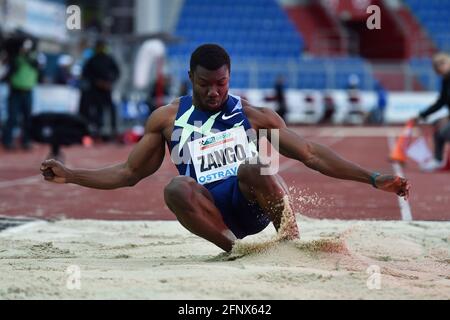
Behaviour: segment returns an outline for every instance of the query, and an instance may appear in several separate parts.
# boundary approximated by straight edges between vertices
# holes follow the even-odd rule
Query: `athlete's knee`
[[[243,183],[252,190],[258,190],[269,193],[278,193],[283,191],[282,187],[279,182],[276,175],[271,175],[263,174],[264,165],[260,164],[245,164],[241,165],[238,171],[238,177],[239,181]]]
[[[264,166],[260,163],[254,162],[249,162],[249,160],[246,160],[246,162],[242,163],[239,167],[237,175],[239,180],[245,182],[249,181],[261,175],[261,171],[263,167]]]
[[[194,179],[184,176],[178,176],[173,178],[169,184],[164,188],[164,198],[167,205],[172,209],[173,206],[189,206],[192,197],[193,189],[196,183]]]
[[[259,180],[257,189],[258,188],[262,191],[269,195],[280,194],[284,193],[283,192],[283,188],[281,184],[279,182],[276,175],[261,175]]]

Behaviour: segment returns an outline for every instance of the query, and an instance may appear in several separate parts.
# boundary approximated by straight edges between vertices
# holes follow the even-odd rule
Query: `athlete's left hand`
[[[398,196],[403,197],[407,200],[409,196],[410,182],[406,179],[398,176],[388,175],[381,175],[376,178],[375,183],[377,188],[389,192],[395,192]]]

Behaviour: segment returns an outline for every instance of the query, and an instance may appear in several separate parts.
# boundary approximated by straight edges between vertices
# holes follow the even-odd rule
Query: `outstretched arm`
[[[374,175],[374,173],[365,169],[360,166],[341,157],[329,148],[323,145],[306,140],[301,137],[296,133],[288,128],[282,119],[271,109],[263,109],[251,112],[256,114],[252,118],[257,125],[255,129],[270,129],[271,133],[267,138],[272,139],[277,136],[279,140],[279,152],[285,156],[300,161],[310,168],[328,176],[340,179],[351,180],[371,184],[378,188],[386,191],[393,192],[400,196],[408,197],[409,188],[409,184],[407,180],[403,178],[391,175]]]
[[[145,134],[131,152],[126,162],[105,168],[89,170],[87,169],[70,169],[66,167],[61,163],[55,160],[47,160],[43,162],[40,168],[46,180],[51,182],[60,183],[72,183],[87,187],[99,189],[114,189],[134,185],[144,178],[152,174],[159,169],[164,157],[165,151],[164,139],[161,130],[162,112],[158,108],[147,121]]]

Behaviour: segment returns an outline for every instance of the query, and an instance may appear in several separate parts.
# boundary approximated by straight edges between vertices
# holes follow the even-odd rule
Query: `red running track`
[[[21,152],[6,153],[0,149],[0,215],[33,217],[47,219],[74,218],[79,219],[138,220],[174,220],[174,216],[165,205],[163,199],[163,188],[177,172],[166,154],[166,159],[159,171],[132,188],[108,191],[95,190],[73,185],[57,185],[46,182],[40,177],[39,166],[49,150],[44,146],[36,145],[31,153]],[[342,181],[324,176],[307,168],[303,164],[282,157],[280,167],[280,174],[291,188],[296,211],[314,218],[349,219],[401,220],[402,216],[398,200],[395,195],[376,190],[371,186],[349,181]],[[327,145],[344,157],[370,169],[388,173],[393,172],[393,166],[386,160],[389,151],[385,128],[370,129],[346,128],[322,128],[306,127],[293,129],[309,139]],[[450,172],[427,174],[420,172],[416,165],[410,163],[402,170],[412,184],[412,189],[409,204],[413,220],[450,220]],[[89,148],[78,146],[64,149],[69,167],[95,168],[121,162],[126,159],[132,147],[105,144]]]

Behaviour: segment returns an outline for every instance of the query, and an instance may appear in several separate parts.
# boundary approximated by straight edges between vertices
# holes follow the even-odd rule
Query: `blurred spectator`
[[[270,96],[265,98],[266,101],[275,101],[277,105],[276,107],[276,111],[286,122],[286,117],[287,109],[285,93],[285,81],[283,76],[278,76],[278,77],[275,82],[274,87],[274,96]]]
[[[66,85],[72,85],[76,82],[75,81],[72,71],[72,66],[74,61],[72,57],[70,55],[64,54],[59,57],[57,65],[57,68],[54,81],[55,84]]]
[[[323,99],[324,107],[324,112],[322,117],[319,121],[320,124],[328,124],[332,123],[333,117],[336,110],[336,107],[334,99],[331,93],[327,91],[324,95]]]
[[[304,104],[304,112],[305,120],[309,123],[313,123],[317,122],[317,117],[318,113],[315,94],[311,91],[307,91],[304,96],[303,102]]]
[[[450,110],[450,55],[443,53],[436,53],[433,58],[433,68],[438,75],[442,77],[442,85],[439,97],[435,103],[424,110],[413,120],[417,121],[420,119],[425,120],[427,117],[436,112],[445,106]],[[423,171],[432,172],[444,168],[446,164],[444,158],[444,149],[446,142],[450,141],[450,118],[447,116],[436,121],[434,125],[434,158],[430,161],[422,165],[421,168]]]
[[[347,88],[347,90],[359,90],[360,81],[359,76],[355,74],[351,74],[348,79]]]
[[[13,136],[13,131],[17,124],[19,117],[22,119],[22,148],[26,150],[31,148],[30,132],[31,128],[32,96],[32,91],[38,82],[40,70],[37,58],[36,46],[37,44],[35,40],[22,32],[18,32],[12,38],[5,40],[4,48],[7,57],[8,71],[2,80],[6,80],[9,86],[8,109],[8,116],[5,127],[3,130],[2,138],[5,149],[9,150],[14,149]]]
[[[100,39],[95,46],[95,51],[93,56],[87,60],[82,72],[82,78],[80,106],[79,110],[81,115],[90,123],[94,135],[100,137],[104,123],[104,112],[108,111],[110,115],[112,132],[110,137],[117,138],[116,109],[112,99],[112,91],[114,83],[118,80],[120,73],[117,63],[112,56],[107,53],[106,43]]]
[[[285,94],[285,81],[283,77],[279,76],[276,81],[275,84],[274,88],[275,92],[275,99],[277,103],[277,108],[276,112],[286,121],[286,116],[287,110]]]
[[[347,98],[348,104],[347,113],[344,119],[344,123],[359,124],[363,123],[365,118],[366,117],[361,105],[361,95],[359,87],[360,81],[359,77],[355,74],[350,74],[348,81],[347,90],[348,100]]]
[[[377,105],[372,109],[368,115],[368,121],[366,122],[373,124],[383,124],[384,122],[385,111],[387,104],[388,95],[387,92],[383,86],[377,80],[375,83],[375,90],[377,97]]]
[[[148,105],[150,106],[151,112],[158,108],[165,105],[167,103],[171,93],[172,80],[169,75],[164,75],[155,81],[151,87],[150,92],[148,99]]]
[[[189,86],[189,82],[185,80],[185,81],[182,82],[179,89],[179,92],[178,96],[180,97],[184,96],[189,95],[190,88]]]

